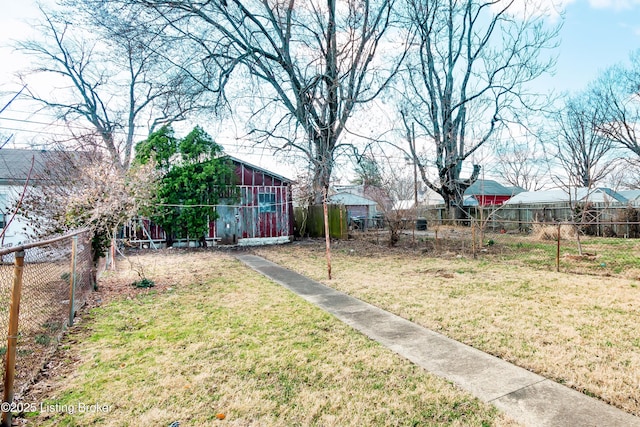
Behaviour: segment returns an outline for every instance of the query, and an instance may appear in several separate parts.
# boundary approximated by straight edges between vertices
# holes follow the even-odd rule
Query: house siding
[[[236,178],[239,200],[227,199],[221,200],[216,208],[219,218],[214,221],[210,221],[206,238],[210,241],[214,241],[224,244],[242,244],[242,238],[253,244],[260,244],[261,241],[276,242],[288,241],[292,238],[294,230],[293,209],[290,181],[261,169],[232,158]],[[139,223],[144,226],[154,240],[165,240],[166,236],[163,230],[146,219]],[[139,232],[125,233],[125,237],[134,238],[145,240],[149,236],[142,236]]]

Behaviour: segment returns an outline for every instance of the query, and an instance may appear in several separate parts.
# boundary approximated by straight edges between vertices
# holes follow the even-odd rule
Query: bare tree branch
[[[613,151],[613,144],[611,140],[606,138],[598,130],[601,114],[597,105],[587,98],[574,98],[566,102],[564,108],[556,116],[557,134],[554,138],[553,144],[556,149],[555,156],[560,162],[566,171],[572,185],[591,188],[604,179],[616,164],[608,155]]]
[[[186,114],[201,108],[202,89],[164,61],[157,53],[158,49],[173,50],[165,41],[158,36],[159,29],[132,16],[118,15],[105,7],[91,10],[92,16],[85,15],[86,10],[76,4],[75,8],[57,13],[41,10],[43,21],[38,27],[43,41],[32,40],[19,42],[17,48],[27,54],[33,55],[40,64],[22,74],[21,79],[29,79],[38,75],[48,75],[57,86],[52,93],[41,94],[34,88],[28,88],[28,97],[56,112],[60,118],[68,123],[82,121],[100,137],[99,144],[108,154],[108,159],[125,171],[130,165],[133,145],[141,130],[143,137],[156,126],[185,118]],[[89,20],[88,27],[84,26],[83,19]]]
[[[558,28],[548,26],[543,16],[532,10],[521,12],[522,2],[469,0],[457,1],[423,0],[407,0],[410,17],[416,28],[418,43],[412,46],[404,79],[404,111],[419,127],[427,144],[434,147],[434,165],[437,171],[437,180],[430,180],[426,163],[420,162],[418,153],[413,154],[424,182],[443,197],[451,218],[463,218],[462,203],[464,191],[479,177],[480,165],[474,165],[470,177],[462,178],[463,162],[491,140],[496,131],[515,119],[521,111],[536,108],[536,100],[527,93],[526,85],[551,68],[554,59],[544,57],[546,50],[555,47]],[[527,0],[524,8],[533,6],[534,2]]]
[[[597,129],[607,138],[620,147],[640,157],[640,49],[631,55],[631,66],[617,65],[603,73],[592,89],[594,100],[598,105],[601,115]]]
[[[335,0],[285,1],[233,0],[220,2],[201,1],[131,0],[123,3],[145,6],[163,18],[172,31],[191,43],[193,58],[200,57],[197,67],[211,91],[237,103],[243,100],[243,89],[252,91],[247,108],[252,114],[248,124],[250,133],[256,141],[268,144],[276,150],[292,149],[304,153],[314,171],[314,190],[316,202],[320,202],[328,187],[341,137],[348,122],[359,106],[377,97],[397,72],[404,54],[405,41],[401,36],[403,32],[396,24],[393,11],[397,0],[368,0],[340,3]],[[387,55],[383,61],[379,56],[383,53]]]

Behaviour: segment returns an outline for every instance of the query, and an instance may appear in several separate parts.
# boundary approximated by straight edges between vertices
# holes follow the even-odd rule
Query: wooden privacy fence
[[[0,249],[0,353],[3,359],[2,408],[2,426],[10,426],[12,412],[18,412],[21,395],[34,380],[48,359],[54,352],[59,339],[65,328],[72,325],[77,310],[85,303],[89,292],[95,289],[95,279],[91,251],[90,234],[86,229],[60,237],[9,248]]]
[[[295,208],[295,223],[298,235],[313,237],[324,237],[325,233],[324,222],[324,214],[323,205],[314,205],[303,208]],[[346,209],[343,205],[327,204],[328,211],[329,233],[332,238],[347,238],[349,229],[348,222],[348,214]]]

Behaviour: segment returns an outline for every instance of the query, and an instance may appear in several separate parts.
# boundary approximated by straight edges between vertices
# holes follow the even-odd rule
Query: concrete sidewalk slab
[[[255,255],[237,254],[236,258],[251,268],[271,279],[338,318],[350,326],[432,373],[453,382],[482,400],[491,403],[518,422],[531,426],[640,426],[640,419],[621,410],[502,360],[415,324],[409,321],[305,277]]]

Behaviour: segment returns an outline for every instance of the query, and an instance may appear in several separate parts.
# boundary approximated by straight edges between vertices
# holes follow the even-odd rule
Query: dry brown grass
[[[518,265],[497,264],[463,258],[429,258],[415,252],[374,246],[363,241],[335,242],[332,250],[333,280],[327,281],[324,248],[321,242],[304,241],[285,246],[255,249],[256,253],[305,275],[441,333],[608,402],[640,416],[640,339],[637,331],[640,312],[640,289],[636,280],[563,274],[533,269]]]
[[[65,352],[64,359],[75,361],[63,377],[55,377],[40,394],[28,397],[31,402],[43,401],[48,405],[77,405],[81,402],[97,402],[111,407],[109,414],[46,412],[28,414],[34,425],[166,426],[177,419],[181,426],[225,425],[246,426],[303,426],[474,425],[516,426],[514,422],[446,381],[436,378],[343,324],[331,316],[223,254],[208,252],[166,252],[140,256],[148,277],[156,281],[157,288],[136,290],[129,284],[138,278],[128,264],[120,264],[121,271],[109,274],[101,283],[104,302],[71,338],[74,342]],[[223,422],[215,418],[220,412],[226,416]]]
[[[532,225],[532,229],[531,236],[536,240],[550,240],[555,241],[558,237],[558,225],[541,223],[535,223]],[[560,235],[561,239],[566,240],[570,240],[576,238],[576,228],[572,225],[564,224],[560,226]]]

